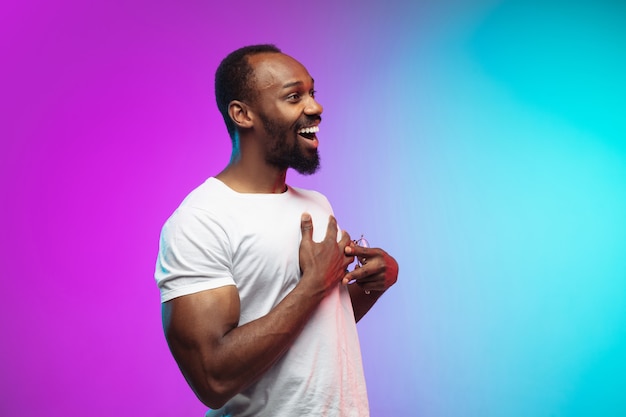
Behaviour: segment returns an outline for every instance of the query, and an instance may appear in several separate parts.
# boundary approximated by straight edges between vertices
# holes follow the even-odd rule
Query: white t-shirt
[[[311,214],[314,228],[313,240],[323,241],[332,209],[326,198],[318,192],[289,187],[283,194],[244,194],[236,192],[215,178],[210,178],[189,194],[163,227],[155,274],[163,302],[188,294],[229,285],[237,286],[241,302],[240,325],[264,316],[294,288],[300,279],[299,246],[301,238],[300,221],[303,211]],[[322,302],[290,349],[259,381],[233,398],[222,409],[209,411],[206,416],[267,416],[280,417],[309,416],[370,416],[357,332],[349,294],[346,287],[339,284]]]

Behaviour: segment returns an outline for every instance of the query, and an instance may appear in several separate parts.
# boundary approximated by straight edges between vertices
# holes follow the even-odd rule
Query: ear
[[[253,115],[251,110],[246,103],[236,100],[234,100],[229,103],[228,112],[230,117],[235,124],[239,128],[246,129],[252,127],[253,123]]]

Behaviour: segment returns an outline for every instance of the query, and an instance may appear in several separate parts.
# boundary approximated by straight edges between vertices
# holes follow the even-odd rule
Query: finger
[[[346,274],[342,280],[342,284],[345,285],[347,285],[352,283],[356,280],[355,279],[352,272],[356,271],[356,269],[360,268],[360,267],[357,263],[351,273],[347,268],[346,270]]]
[[[351,245],[352,241],[350,236],[348,232],[344,230],[341,230],[341,237],[339,241],[340,246],[347,246]]]
[[[346,268],[355,261],[354,256],[350,255],[345,252],[345,247],[349,247],[349,246],[352,242],[352,241],[348,233],[344,230],[342,230],[342,235],[338,245],[339,249],[344,248],[344,265]]]
[[[337,236],[338,230],[336,218],[334,216],[330,215],[327,227],[326,235],[324,240],[327,241],[337,242]]]
[[[308,213],[303,213],[301,217],[301,226],[302,240],[312,241],[313,229],[313,225],[311,215]]]
[[[384,291],[385,287],[385,279],[384,275],[380,273],[376,273],[372,274],[368,273],[367,275],[361,276],[352,276],[353,279],[350,282],[357,285],[361,288],[365,290],[377,290]],[[362,267],[361,270],[362,271],[367,267]]]
[[[355,267],[351,274],[351,279],[362,282],[367,282],[376,281],[380,279],[384,279],[384,273],[385,269],[384,264],[382,264],[376,260],[371,262],[363,263],[359,268]]]
[[[346,269],[346,273],[343,278],[342,281],[342,285],[346,285],[350,284],[351,281],[350,274],[349,270]]]
[[[374,250],[371,248],[367,248],[356,245],[349,245],[351,246],[347,246],[344,250],[347,255],[358,256],[356,257],[362,258],[374,256],[373,255]]]
[[[385,291],[389,287],[394,284],[397,278],[388,275],[394,271],[390,272],[386,263],[385,262],[381,262],[379,258],[373,258],[374,262],[369,262],[360,268],[356,268],[351,274],[351,279],[357,284],[364,289],[369,290]]]

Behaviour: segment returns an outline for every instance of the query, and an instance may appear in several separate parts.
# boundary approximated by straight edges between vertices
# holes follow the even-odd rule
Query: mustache
[[[307,127],[313,125],[322,121],[322,117],[320,115],[317,115],[313,116],[306,116],[297,121],[296,125],[296,129],[298,130],[304,127]]]

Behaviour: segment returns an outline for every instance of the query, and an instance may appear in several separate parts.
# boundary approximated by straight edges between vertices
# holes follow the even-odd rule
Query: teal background
[[[205,1],[66,2],[7,2],[0,13],[0,138],[0,182],[3,318],[0,323],[0,414],[4,416],[201,416],[205,410],[188,388],[169,353],[162,334],[158,293],[152,276],[161,224],[190,190],[226,165],[231,147],[213,99],[212,78],[220,59],[233,49],[249,43],[273,42],[304,64],[312,74],[325,112],[319,135],[323,169],[312,178],[289,173],[288,183],[319,189],[330,198],[342,227],[395,255],[400,265],[400,279],[359,325],[372,416],[487,417],[626,416],[626,65],[626,5],[619,1],[329,1],[293,1],[220,3]]]

